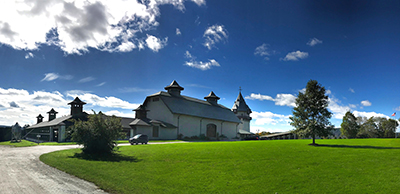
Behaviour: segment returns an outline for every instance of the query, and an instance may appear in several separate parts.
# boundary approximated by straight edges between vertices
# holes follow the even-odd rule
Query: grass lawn
[[[400,139],[339,139],[335,140],[319,140],[315,141],[321,146],[308,146],[311,140],[242,141],[230,142],[202,142],[196,143],[126,146],[119,147],[119,155],[113,158],[94,159],[82,158],[78,149],[59,151],[43,155],[39,158],[47,164],[94,183],[104,190],[114,193],[386,193],[398,193],[400,189],[399,183],[400,177]]]
[[[39,145],[36,143],[24,140],[20,140],[22,141],[20,142],[11,143],[11,141],[8,141],[0,142],[0,145],[7,145],[15,147],[26,147]]]

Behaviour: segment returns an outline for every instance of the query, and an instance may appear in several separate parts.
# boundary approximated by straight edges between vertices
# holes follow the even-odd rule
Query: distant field
[[[93,182],[101,188],[112,193],[319,193],[398,193],[400,176],[400,139],[358,139],[352,140],[338,139],[336,140],[316,140],[321,146],[308,146],[311,140],[242,141],[230,142],[207,142],[180,144],[125,146],[119,147],[120,155],[111,159],[82,159],[79,149],[60,151],[43,155],[39,158],[45,163],[87,180]]]

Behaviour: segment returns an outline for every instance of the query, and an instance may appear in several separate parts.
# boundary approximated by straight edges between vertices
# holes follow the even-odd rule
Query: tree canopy
[[[316,80],[310,80],[307,84],[306,88],[305,93],[299,92],[298,96],[295,101],[296,107],[294,107],[292,112],[294,116],[290,117],[290,124],[295,128],[294,132],[300,136],[307,137],[312,137],[313,141],[312,145],[315,145],[315,137],[319,136],[323,137],[328,136],[333,128],[329,120],[333,114],[328,111],[328,97],[329,96],[325,95],[326,91]]]
[[[342,134],[348,138],[356,138],[360,128],[357,122],[357,118],[349,111],[348,111],[343,118],[340,131],[341,131]]]
[[[117,145],[116,142],[117,139],[122,136],[122,130],[121,119],[114,116],[107,116],[101,113],[96,114],[94,110],[93,114],[89,115],[88,121],[80,121],[82,120],[75,121],[74,125],[71,128],[72,136],[72,140],[77,142],[79,145],[83,145],[82,151],[86,154],[110,154],[114,152]]]

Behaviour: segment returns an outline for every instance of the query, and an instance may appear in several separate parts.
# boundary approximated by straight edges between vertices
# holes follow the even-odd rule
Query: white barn
[[[149,139],[179,139],[185,137],[199,137],[204,136],[210,139],[224,138],[229,139],[238,138],[244,135],[250,134],[250,123],[251,118],[249,115],[251,111],[244,101],[240,92],[232,110],[222,105],[218,104],[219,97],[212,92],[202,100],[181,95],[181,91],[185,89],[174,80],[169,86],[165,87],[166,92],[163,91],[147,96],[143,104],[136,109],[136,118],[130,123],[131,129],[130,135],[133,136],[136,134],[144,134],[148,135]]]

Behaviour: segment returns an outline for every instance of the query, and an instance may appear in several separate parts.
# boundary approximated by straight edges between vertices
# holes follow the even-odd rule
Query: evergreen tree
[[[328,97],[325,93],[325,88],[320,85],[316,80],[310,80],[307,84],[305,93],[299,92],[298,96],[296,99],[296,107],[294,107],[292,112],[294,116],[290,117],[290,124],[295,128],[294,132],[300,136],[308,137],[311,136],[313,140],[312,145],[316,145],[315,142],[315,137],[317,136],[324,137],[328,136],[333,128],[329,120],[333,114],[328,111]]]

